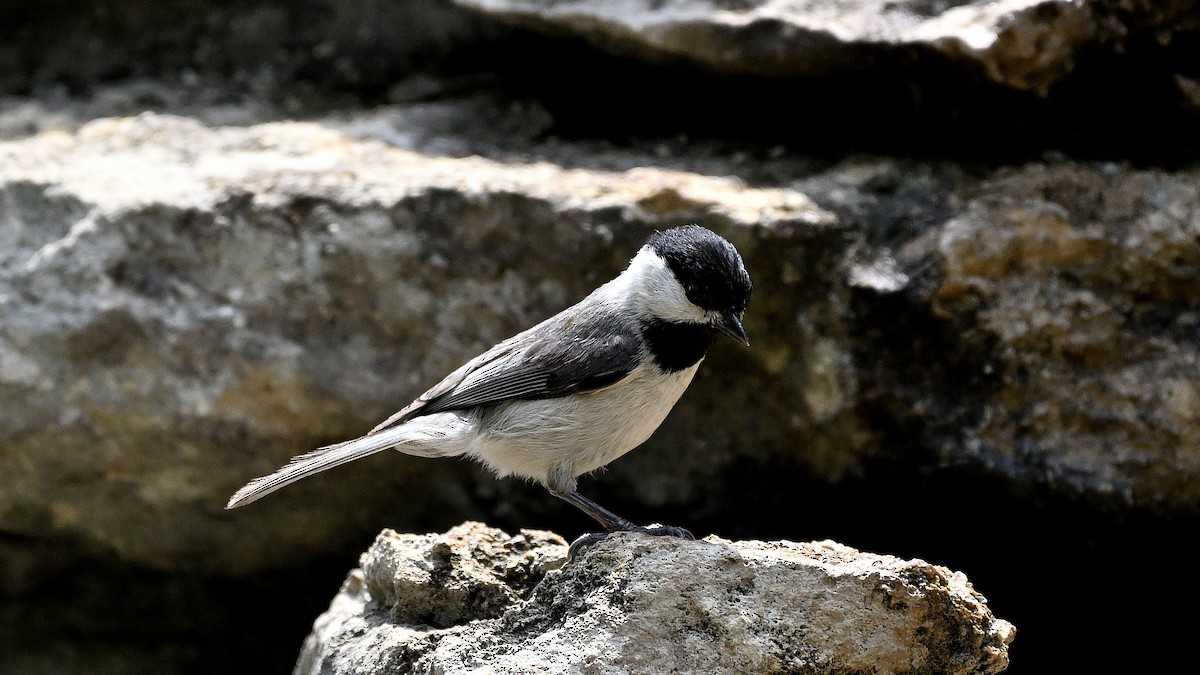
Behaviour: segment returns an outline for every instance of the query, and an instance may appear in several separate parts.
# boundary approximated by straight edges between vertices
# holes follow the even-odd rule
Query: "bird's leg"
[[[601,540],[610,533],[620,531],[636,532],[658,536],[670,536],[694,540],[694,535],[684,528],[657,524],[646,526],[639,526],[619,516],[577,492],[571,484],[568,489],[557,489],[548,485],[548,490],[555,496],[575,506],[601,524],[606,532],[592,533],[584,535],[571,544],[568,554],[568,560],[573,559],[580,550]]]
[[[552,489],[551,493],[557,497],[575,506],[601,524],[607,532],[636,530],[637,526],[582,495],[574,490],[567,492],[559,492]]]

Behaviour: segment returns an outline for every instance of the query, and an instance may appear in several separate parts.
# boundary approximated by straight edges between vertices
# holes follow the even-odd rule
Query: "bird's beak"
[[[720,319],[717,324],[717,328],[722,332],[737,340],[747,346],[749,346],[750,342],[740,318],[737,314],[731,311],[722,313]]]

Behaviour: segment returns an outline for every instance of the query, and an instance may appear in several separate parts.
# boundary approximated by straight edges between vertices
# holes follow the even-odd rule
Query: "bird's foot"
[[[567,562],[571,561],[584,549],[595,544],[604,539],[613,532],[636,532],[656,536],[667,536],[690,540],[695,540],[694,535],[686,528],[656,524],[641,526],[625,523],[611,531],[590,533],[584,535],[575,540],[568,549]]]

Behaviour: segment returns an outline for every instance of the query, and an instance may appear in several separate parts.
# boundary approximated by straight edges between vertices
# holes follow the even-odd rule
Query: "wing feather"
[[[565,317],[563,313],[497,345],[456,370],[409,405],[377,426],[372,433],[421,415],[469,408],[512,400],[525,400],[558,397],[608,386],[629,374],[638,364],[643,348],[641,335],[632,325],[603,316],[582,320]]]

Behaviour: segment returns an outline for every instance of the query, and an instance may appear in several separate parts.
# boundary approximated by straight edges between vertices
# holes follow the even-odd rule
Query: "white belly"
[[[489,416],[469,454],[483,462],[499,476],[517,475],[545,482],[553,471],[568,472],[572,477],[587,473],[607,464],[641,444],[656,430],[690,383],[699,364],[665,376],[654,366],[642,366],[616,385],[576,396],[534,401],[517,401],[505,405]]]

